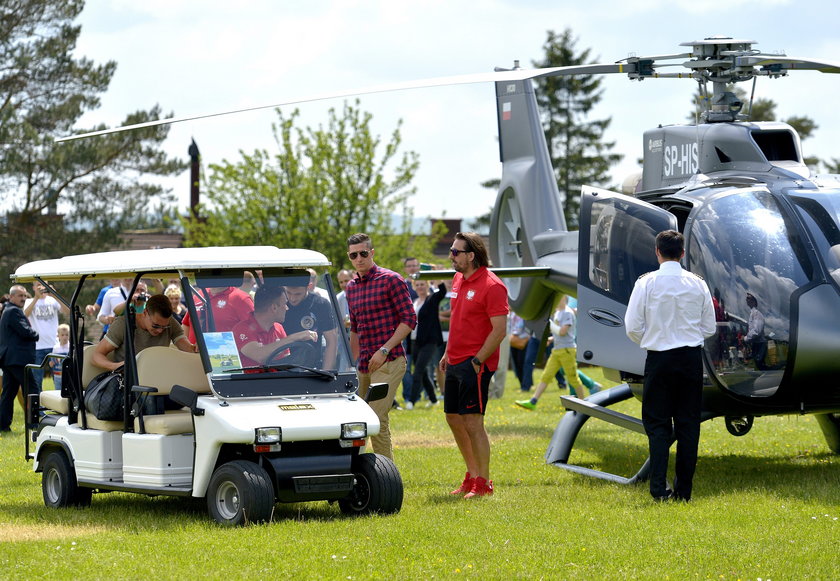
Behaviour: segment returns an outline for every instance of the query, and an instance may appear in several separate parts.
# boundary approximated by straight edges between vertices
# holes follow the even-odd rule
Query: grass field
[[[90,509],[50,510],[43,506],[39,476],[24,459],[20,409],[16,409],[15,434],[0,438],[0,579],[48,578],[55,579],[513,579],[837,579],[840,575],[840,459],[830,453],[812,416],[758,419],[751,433],[740,439],[729,435],[720,419],[703,424],[694,500],[688,504],[653,504],[644,486],[623,486],[576,475],[543,463],[544,452],[562,412],[556,388],[550,388],[534,413],[513,406],[520,393],[511,374],[504,399],[491,401],[487,421],[493,448],[492,470],[497,492],[492,498],[467,501],[448,495],[464,475],[440,408],[392,412],[396,461],[405,483],[405,500],[401,513],[386,517],[348,518],[326,502],[278,506],[272,524],[227,530],[210,523],[203,501],[113,493],[94,496]],[[624,475],[634,474],[647,455],[645,438],[592,420],[583,429],[571,461]],[[637,416],[640,405],[633,400],[618,407]]]

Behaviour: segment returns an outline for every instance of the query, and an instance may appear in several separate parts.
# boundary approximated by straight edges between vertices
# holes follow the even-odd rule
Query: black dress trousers
[[[643,424],[649,440],[650,460],[650,491],[653,498],[667,497],[666,478],[670,445],[676,440],[677,444],[674,487],[674,496],[685,501],[690,499],[699,443],[703,377],[701,347],[683,347],[664,351],[648,351],[646,360],[642,410]]]

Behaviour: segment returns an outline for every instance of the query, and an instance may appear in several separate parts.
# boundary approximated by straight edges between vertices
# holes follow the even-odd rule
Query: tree
[[[117,64],[111,61],[99,66],[88,59],[72,57],[82,27],[73,24],[85,3],[71,0],[5,0],[0,7],[0,193],[6,212],[0,224],[0,253],[3,271],[12,270],[25,261],[64,255],[71,248],[75,253],[115,247],[117,233],[123,228],[148,223],[150,203],[170,204],[172,200],[159,186],[142,182],[144,174],[170,175],[182,170],[184,164],[169,159],[158,149],[168,132],[165,126],[58,144],[53,139],[70,134],[82,114],[99,106],[99,95],[107,89]],[[162,110],[157,105],[148,111],[139,111],[127,116],[124,124],[138,123],[159,118]],[[103,125],[77,132],[107,128]]]
[[[621,160],[622,155],[608,152],[614,147],[615,142],[604,142],[604,134],[611,122],[611,118],[589,121],[587,115],[602,98],[601,79],[595,75],[551,76],[537,80],[537,100],[542,112],[545,135],[561,195],[564,199],[564,211],[567,223],[571,227],[578,224],[580,189],[581,184],[606,185],[610,178],[608,174],[609,168]],[[575,54],[577,40],[573,36],[570,29],[566,29],[561,35],[549,30],[544,46],[545,56],[543,60],[531,63],[536,67],[551,67],[590,64],[590,49]]]
[[[412,236],[410,230],[413,214],[407,202],[416,189],[410,184],[419,166],[417,153],[407,152],[398,157],[401,136],[398,125],[383,149],[379,136],[372,135],[370,127],[371,114],[361,111],[357,100],[354,107],[345,102],[341,116],[330,108],[327,127],[301,129],[295,126],[298,110],[287,117],[278,109],[278,121],[271,126],[278,151],[257,150],[249,154],[241,152],[241,160],[211,165],[206,194],[207,203],[199,208],[200,218],[185,218],[186,244],[196,246],[227,244],[268,244],[280,247],[317,249],[328,257],[336,270],[350,266],[346,251],[346,238],[356,232],[367,232],[374,240],[378,264],[398,269],[404,256],[430,257],[435,236]],[[399,216],[399,224],[395,226],[394,217]]]

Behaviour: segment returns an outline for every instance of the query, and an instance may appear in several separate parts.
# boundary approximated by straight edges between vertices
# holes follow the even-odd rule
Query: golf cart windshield
[[[218,269],[194,272],[189,278],[188,297],[196,310],[183,320],[191,340],[198,344],[209,365],[212,388],[222,397],[253,397],[354,391],[348,383],[354,375],[344,329],[327,274],[312,278],[309,271],[298,268],[271,269]]]

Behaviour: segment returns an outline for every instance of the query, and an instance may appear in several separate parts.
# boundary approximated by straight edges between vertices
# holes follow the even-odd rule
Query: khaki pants
[[[393,460],[393,452],[389,421],[389,415],[396,393],[405,373],[406,367],[406,360],[403,356],[387,362],[373,374],[357,372],[359,383],[359,394],[363,399],[367,394],[369,386],[373,383],[387,383],[389,387],[387,397],[369,404],[380,420],[380,430],[378,436],[371,436],[371,443],[374,452]]]

